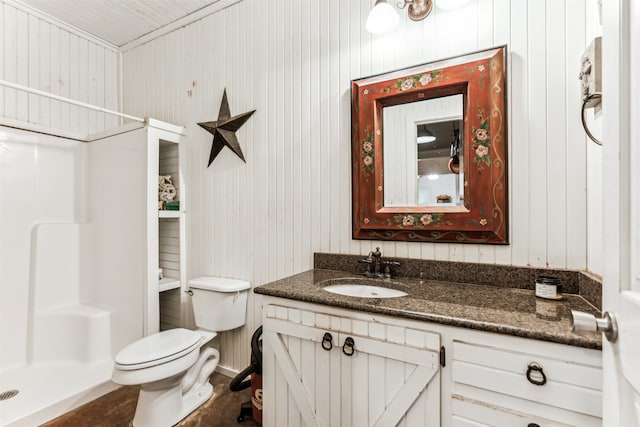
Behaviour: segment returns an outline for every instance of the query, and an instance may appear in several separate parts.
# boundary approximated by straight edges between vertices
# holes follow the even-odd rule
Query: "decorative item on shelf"
[[[165,202],[165,208],[166,210],[177,211],[180,209],[180,202],[178,201],[169,201]]]
[[[196,123],[201,127],[206,130],[214,136],[207,168],[212,163],[224,146],[228,147],[241,159],[246,163],[246,161],[235,133],[250,117],[256,110],[248,112],[231,117],[230,109],[225,88],[217,120],[215,121]]]
[[[442,194],[437,196],[437,203],[451,203],[452,200],[450,196],[445,194]]]
[[[158,198],[160,202],[164,202],[171,201],[175,198],[177,193],[174,185],[172,184],[171,175],[160,175],[158,178]],[[163,204],[159,203],[159,209],[163,209],[162,205]]]

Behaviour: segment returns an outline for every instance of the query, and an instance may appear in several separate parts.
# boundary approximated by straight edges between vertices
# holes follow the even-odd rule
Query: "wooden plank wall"
[[[117,48],[65,25],[14,1],[4,0],[0,2],[0,79],[114,110],[119,110],[118,78],[119,54]],[[21,91],[0,86],[0,117],[28,122],[81,134],[95,133],[118,125],[118,119],[107,115]]]
[[[189,230],[190,260],[193,277],[204,274],[243,278],[258,285],[311,267],[313,251],[364,254],[380,243],[350,239],[349,83],[351,79],[501,44],[509,45],[509,137],[511,245],[502,247],[472,245],[381,243],[385,255],[519,265],[584,268],[600,273],[600,149],[587,145],[579,122],[578,57],[598,30],[595,0],[473,0],[455,11],[436,9],[424,22],[410,22],[402,10],[400,28],[388,36],[370,36],[363,27],[372,3],[367,0],[245,0],[180,30],[124,53],[124,111],[188,126],[189,186],[193,194]],[[0,1],[0,78],[118,110],[118,51],[113,47],[9,0]],[[82,133],[89,133],[116,126],[115,118],[0,87],[0,116]],[[257,112],[238,133],[247,161],[246,165],[225,148],[210,168],[205,168],[212,137],[194,123],[216,119],[223,88],[228,88],[232,114],[256,108]],[[223,362],[241,368],[247,362],[248,331],[223,334]],[[259,324],[260,299],[251,297],[248,319],[250,332]]]
[[[246,279],[258,285],[311,268],[314,251],[364,255],[379,245],[386,256],[391,256],[525,266],[584,269],[587,265],[586,199],[587,151],[579,116],[579,59],[592,33],[596,0],[472,0],[460,9],[447,11],[436,8],[423,22],[411,22],[402,9],[399,29],[386,36],[371,36],[363,26],[372,4],[370,0],[245,0],[177,31],[123,53],[124,109],[131,114],[149,116],[187,127],[188,176],[190,195],[190,270],[193,276],[212,275]],[[508,44],[510,246],[361,241],[351,240],[350,79],[504,44]],[[227,91],[232,114],[258,110],[237,133],[246,158],[246,165],[227,148],[206,168],[212,137],[195,123],[216,120],[224,87]],[[251,295],[247,328],[222,335],[222,364],[240,369],[248,362],[248,338],[260,322],[260,297]]]

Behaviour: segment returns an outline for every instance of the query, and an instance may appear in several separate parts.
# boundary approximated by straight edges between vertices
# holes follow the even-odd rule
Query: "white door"
[[[604,394],[604,410],[603,425],[609,427],[640,427],[640,81],[640,2],[636,0],[606,0],[602,2],[603,10],[603,113],[604,117],[603,146],[603,194],[604,229],[603,272],[603,308],[617,317],[619,332],[618,340],[613,343],[603,340]]]

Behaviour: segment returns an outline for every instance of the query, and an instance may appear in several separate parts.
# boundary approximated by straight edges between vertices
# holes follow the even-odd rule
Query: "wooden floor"
[[[46,427],[130,427],[134,414],[139,388],[132,386],[127,386],[118,389],[55,419],[42,426]],[[253,427],[258,425],[251,417],[247,417],[241,424],[237,422],[241,403],[250,400],[250,390],[247,389],[234,393],[229,390],[229,378],[216,373],[212,375],[210,381],[214,388],[214,396],[208,401],[178,424],[177,427]]]

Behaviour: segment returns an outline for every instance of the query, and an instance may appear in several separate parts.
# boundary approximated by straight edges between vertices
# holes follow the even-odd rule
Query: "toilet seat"
[[[180,358],[198,348],[202,339],[202,335],[198,332],[181,328],[176,328],[153,334],[143,338],[127,346],[118,353],[115,358],[115,367],[123,371],[142,369],[167,363],[176,359]]]

